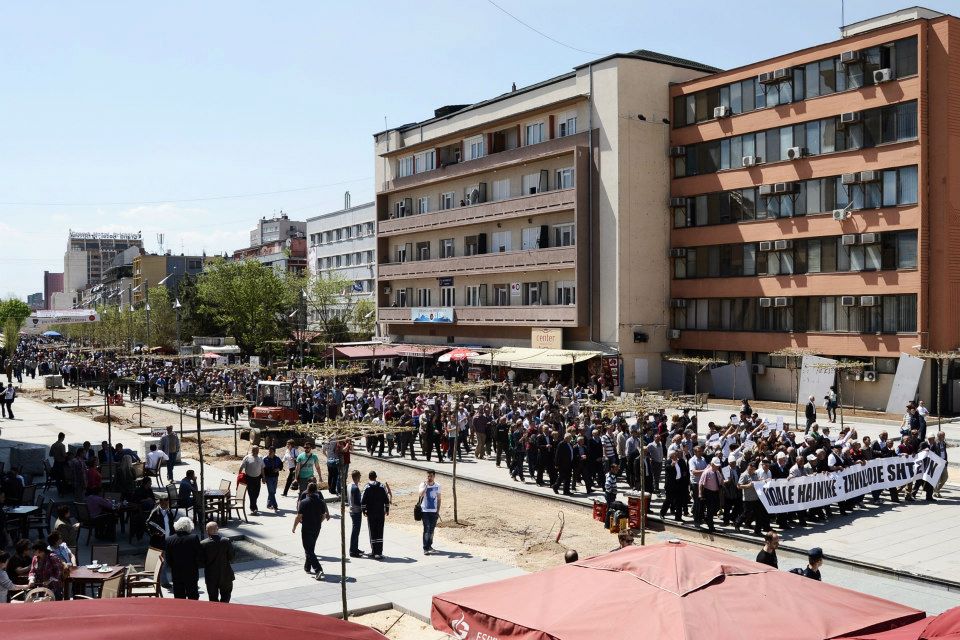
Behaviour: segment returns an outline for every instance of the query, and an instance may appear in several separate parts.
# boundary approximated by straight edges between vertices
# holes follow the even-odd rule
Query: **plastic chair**
[[[116,576],[105,581],[102,586],[99,592],[98,598],[94,598],[80,594],[74,596],[74,599],[92,599],[119,598],[124,591],[124,581],[126,574],[126,570]]]
[[[227,480],[221,480],[220,483],[219,488],[221,491],[225,491],[229,492],[230,490],[231,485],[231,481]]]
[[[228,512],[236,512],[238,520],[241,516],[241,511],[244,522],[249,522],[246,512],[246,496],[247,488],[245,484],[239,484],[236,496],[230,499],[228,505]]]

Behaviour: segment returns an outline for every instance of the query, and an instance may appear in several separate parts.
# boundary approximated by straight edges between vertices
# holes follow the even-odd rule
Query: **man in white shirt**
[[[250,451],[241,462],[240,472],[244,473],[246,477],[247,494],[248,494],[252,515],[258,515],[257,501],[260,493],[263,474],[263,460],[259,453],[259,446],[253,446]]]
[[[146,456],[145,464],[147,469],[154,471],[159,475],[161,465],[168,460],[167,454],[157,448],[157,444],[150,444],[150,450]]]

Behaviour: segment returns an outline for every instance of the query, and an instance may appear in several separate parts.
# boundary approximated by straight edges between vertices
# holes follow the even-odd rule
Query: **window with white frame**
[[[407,262],[410,258],[408,251],[410,246],[405,244],[403,245],[397,245],[395,248],[396,262],[399,263]]]
[[[512,233],[509,231],[499,231],[492,234],[492,251],[495,253],[511,251],[511,239]]]
[[[450,258],[455,257],[455,252],[454,245],[455,247],[454,239],[450,238],[451,239],[440,239],[440,258]]]
[[[563,137],[575,134],[577,130],[577,119],[575,114],[564,114],[559,117],[557,121],[557,137]]]
[[[504,200],[510,198],[510,179],[493,180],[492,199],[493,201]]]
[[[525,145],[530,145],[542,142],[545,138],[545,126],[543,122],[539,122],[537,123],[526,125]]]
[[[527,195],[539,193],[540,183],[540,173],[526,174],[522,178],[522,195]]]
[[[343,232],[342,228],[339,228],[335,230],[335,240],[338,241],[342,240],[342,232]]]
[[[414,156],[408,156],[398,159],[398,173],[400,178],[413,175],[414,171]]]
[[[486,285],[469,285],[465,287],[466,306],[482,306],[484,302],[483,298],[485,294]]]
[[[440,195],[440,210],[446,210],[454,208],[455,196],[454,192],[445,192]]]
[[[444,307],[452,307],[456,306],[455,287],[451,286],[440,287],[440,305]]]
[[[574,188],[574,180],[575,174],[573,168],[565,168],[556,171],[556,188],[560,189]]]
[[[346,239],[351,239],[353,236],[353,228],[352,226],[348,226],[344,228],[345,236]]]
[[[342,266],[342,255],[338,255],[336,256],[335,257],[335,266],[339,268],[340,267]]]
[[[424,241],[422,242],[418,242],[416,246],[417,252],[417,260],[430,260],[430,241]]]
[[[493,284],[494,299],[493,304],[497,306],[510,306],[510,284]]]
[[[417,288],[417,306],[424,307],[431,306],[431,289],[427,288]]]
[[[484,157],[486,153],[484,136],[480,135],[465,140],[465,146],[467,150],[467,160],[473,160]]]
[[[523,283],[522,288],[522,304],[527,305],[537,305],[542,304],[541,299],[541,283],[537,282],[530,283]]]
[[[435,167],[435,150],[430,150],[414,155],[414,173],[420,173],[433,170]]]
[[[521,239],[521,250],[531,250],[539,248],[541,236],[541,229],[538,225],[537,227],[522,228]]]
[[[374,252],[373,250],[370,250],[366,251],[366,263],[371,265],[374,261]]]
[[[554,225],[554,247],[558,247],[571,246],[575,245],[575,227],[573,223]]]
[[[556,304],[561,305],[572,305],[576,303],[576,287],[574,281],[558,281],[556,284]]]
[[[430,212],[430,207],[429,203],[430,199],[429,196],[425,196],[418,199],[418,214],[424,214]]]
[[[395,306],[400,307],[406,307],[408,303],[407,296],[407,291],[404,287],[396,290],[395,295]]]

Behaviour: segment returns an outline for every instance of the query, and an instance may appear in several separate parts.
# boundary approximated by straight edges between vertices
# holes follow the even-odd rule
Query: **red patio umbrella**
[[[99,600],[77,600],[4,606],[1,618],[9,636],[18,640],[47,640],[60,635],[76,640],[167,640],[178,635],[206,640],[236,640],[240,638],[296,638],[300,640],[384,640],[384,636],[371,628],[327,616],[302,611],[245,605],[174,599],[119,598]]]
[[[857,634],[853,636],[848,636],[849,640],[960,640],[960,607],[955,607],[936,616],[927,618],[892,630],[869,634]]]
[[[481,637],[530,640],[597,640],[623,621],[632,620],[637,635],[660,640],[683,640],[704,635],[714,640],[741,640],[745,638],[775,638],[779,640],[822,640],[878,629],[889,629],[923,618],[923,612],[882,599],[785,572],[714,549],[678,542],[646,547],[631,547],[537,573],[435,595],[431,606],[433,627],[461,639]]]
[[[480,355],[479,353],[471,349],[459,347],[452,350],[445,354],[441,355],[438,359],[439,362],[458,361],[468,360],[466,359]]]

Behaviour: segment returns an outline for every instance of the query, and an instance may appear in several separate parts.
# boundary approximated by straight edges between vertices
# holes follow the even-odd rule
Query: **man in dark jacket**
[[[234,574],[231,563],[234,558],[234,550],[230,540],[222,537],[219,533],[217,522],[209,522],[206,526],[207,538],[200,543],[203,557],[204,576],[208,597],[211,602],[220,602],[229,603],[234,579]]]
[[[571,486],[571,480],[575,457],[574,448],[572,442],[572,435],[568,433],[564,437],[563,441],[557,446],[555,464],[556,464],[557,474],[555,482],[552,487],[554,493],[558,493],[560,487],[562,484],[564,496],[568,496],[572,495],[570,490]]]
[[[689,470],[687,462],[680,456],[679,451],[675,450],[670,453],[668,462],[664,465],[665,491],[665,497],[660,512],[661,518],[665,517],[668,511],[672,511],[676,521],[682,521],[682,514],[689,485]]]
[[[199,568],[202,561],[202,552],[199,537],[193,533],[193,523],[189,517],[181,517],[174,524],[175,533],[167,537],[165,541],[164,559],[170,569],[172,576],[174,598],[199,600],[198,584],[199,576]]]
[[[383,540],[383,534],[386,516],[389,512],[390,500],[387,492],[383,485],[377,481],[377,475],[375,471],[370,471],[368,475],[369,481],[363,492],[361,499],[361,507],[363,514],[367,516],[367,521],[371,547],[371,554],[374,559],[382,560]]]
[[[809,432],[811,427],[816,421],[816,410],[815,397],[812,395],[809,397],[805,407],[805,419],[806,423],[805,434]]]

